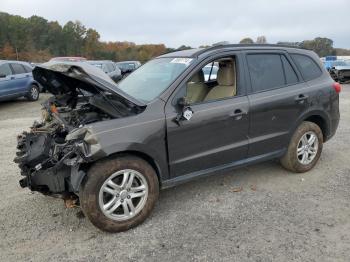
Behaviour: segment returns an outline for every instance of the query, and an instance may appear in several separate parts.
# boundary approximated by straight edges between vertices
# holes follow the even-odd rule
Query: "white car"
[[[216,80],[217,76],[217,74],[219,67],[218,63],[212,63],[207,65],[201,70],[203,70],[205,82],[212,80]]]

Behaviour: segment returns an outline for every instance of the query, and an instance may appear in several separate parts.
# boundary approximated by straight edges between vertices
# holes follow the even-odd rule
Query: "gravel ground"
[[[344,85],[341,95],[341,122],[336,136],[324,146],[324,150],[318,165],[311,171],[305,174],[298,175],[285,171],[274,161],[239,169],[223,175],[216,175],[163,191],[151,217],[138,227],[123,233],[115,234],[103,233],[92,226],[86,218],[82,217],[78,208],[66,209],[62,200],[55,199],[21,189],[18,184],[20,176],[18,167],[12,162],[15,154],[16,134],[31,125],[32,121],[40,116],[40,103],[17,100],[0,104],[0,168],[0,261],[100,261],[109,260],[132,261],[350,261],[350,255],[350,120],[350,85]],[[49,95],[43,95],[39,102],[43,101]]]

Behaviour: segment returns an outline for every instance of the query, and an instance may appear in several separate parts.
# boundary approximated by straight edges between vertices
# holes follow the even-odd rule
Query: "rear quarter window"
[[[33,68],[27,65],[23,65],[27,73],[28,73],[32,72]]]
[[[320,68],[312,58],[305,55],[295,54],[291,54],[291,56],[298,67],[305,81],[309,81],[314,79],[317,78],[322,75],[322,71]]]

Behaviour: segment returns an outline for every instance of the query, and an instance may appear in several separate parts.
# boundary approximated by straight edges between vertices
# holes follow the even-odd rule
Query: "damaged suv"
[[[33,74],[35,79],[54,95],[43,104],[42,120],[34,123],[30,130],[18,136],[17,155],[15,159],[24,178],[20,180],[20,185],[47,195],[73,198],[93,224],[102,230],[113,232],[123,231],[140,224],[149,215],[157,200],[160,190],[209,174],[271,159],[279,159],[285,168],[294,172],[306,172],[314,167],[320,156],[323,144],[335,134],[339,120],[339,99],[340,85],[332,80],[315,53],[306,50],[269,45],[222,45],[209,48],[188,50],[166,54],[152,60],[135,71],[117,85],[99,70],[86,63],[50,62],[34,69]],[[210,75],[205,78],[204,71]]]

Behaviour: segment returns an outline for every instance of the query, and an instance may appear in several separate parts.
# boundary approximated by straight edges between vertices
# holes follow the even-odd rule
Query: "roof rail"
[[[210,47],[200,50],[193,55],[198,56],[209,51],[210,51],[218,49],[225,47],[277,47],[290,48],[305,49],[299,46],[287,45],[269,44],[225,44],[227,43],[220,44],[222,43],[217,43]]]

